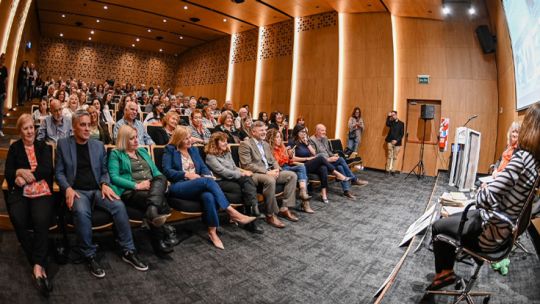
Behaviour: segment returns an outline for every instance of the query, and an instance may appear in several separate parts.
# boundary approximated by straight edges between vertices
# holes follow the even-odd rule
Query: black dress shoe
[[[165,236],[164,241],[168,246],[173,247],[179,244],[181,242],[180,241],[177,237],[176,233],[176,229],[173,226],[166,224],[162,226],[163,232]]]
[[[174,251],[174,247],[170,246],[163,240],[153,240],[152,243],[153,248],[157,255],[158,254],[169,254],[173,252]]]
[[[50,283],[46,277],[35,277],[33,274],[32,277],[36,288],[43,296],[48,298],[50,290],[52,290],[52,285],[51,287]]]
[[[244,230],[245,229],[250,232],[253,233],[259,234],[263,234],[264,232],[263,228],[256,224],[256,221],[254,221],[244,226]]]

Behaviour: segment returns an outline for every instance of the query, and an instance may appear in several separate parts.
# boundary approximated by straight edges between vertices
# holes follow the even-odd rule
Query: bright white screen
[[[515,72],[517,102],[516,109],[522,109],[532,104],[540,99],[540,0],[503,0],[504,9],[512,43]]]

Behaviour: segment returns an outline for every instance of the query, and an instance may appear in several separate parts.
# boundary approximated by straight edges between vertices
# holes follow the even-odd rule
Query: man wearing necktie
[[[255,121],[252,126],[252,137],[245,140],[241,143],[239,148],[240,164],[243,169],[253,172],[253,179],[257,185],[263,185],[263,195],[265,199],[266,211],[266,220],[268,224],[278,228],[282,228],[286,226],[276,216],[276,214],[286,219],[295,222],[299,219],[288,209],[296,205],[296,200],[295,193],[296,189],[297,177],[295,173],[291,171],[282,171],[277,162],[274,158],[269,145],[265,140],[266,136],[266,125],[260,121]],[[278,207],[275,194],[276,190],[276,184],[285,184],[283,195],[282,208]]]

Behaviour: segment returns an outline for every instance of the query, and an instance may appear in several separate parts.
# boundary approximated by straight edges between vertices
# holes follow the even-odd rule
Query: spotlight
[[[472,6],[471,6],[468,11],[469,14],[472,15],[476,14],[476,9]]]
[[[447,6],[443,6],[442,11],[443,14],[445,15],[449,15],[451,13],[451,9]]]

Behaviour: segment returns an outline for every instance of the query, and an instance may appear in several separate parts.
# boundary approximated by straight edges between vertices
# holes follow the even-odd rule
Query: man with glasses
[[[39,128],[37,138],[38,141],[44,140],[50,143],[56,144],[59,139],[65,138],[70,136],[72,132],[72,120],[65,118],[62,114],[62,109],[61,102],[56,99],[52,99],[50,103],[50,109],[51,115],[47,116],[42,122]]]

